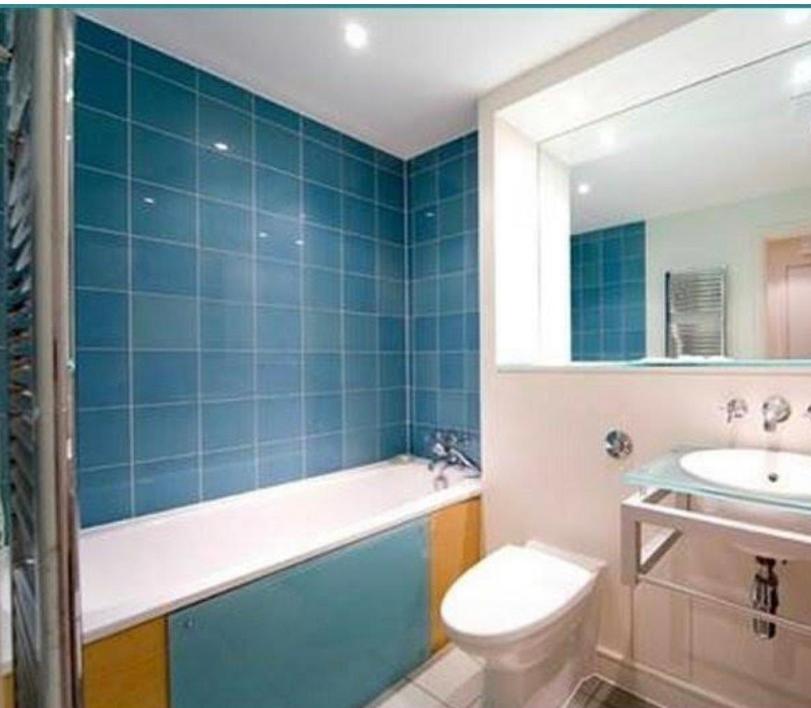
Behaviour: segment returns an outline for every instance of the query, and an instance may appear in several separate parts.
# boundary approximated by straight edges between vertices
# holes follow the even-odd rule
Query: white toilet
[[[462,575],[449,590],[442,602],[441,616],[449,637],[464,651],[485,661],[484,705],[488,708],[556,708],[564,703],[581,679],[592,672],[599,620],[599,610],[596,590],[603,562],[571,554],[532,541],[524,546],[507,545],[492,553]]]

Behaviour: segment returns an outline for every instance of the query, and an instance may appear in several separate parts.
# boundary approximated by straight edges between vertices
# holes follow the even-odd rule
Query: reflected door
[[[811,358],[811,236],[772,241],[767,244],[767,260],[768,266],[767,289],[769,351],[770,357],[790,359]]]

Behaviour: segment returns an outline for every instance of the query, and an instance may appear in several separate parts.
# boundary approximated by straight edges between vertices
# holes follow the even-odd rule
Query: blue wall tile
[[[401,160],[149,47],[79,18],[77,76],[76,256],[79,431],[79,450],[84,524],[100,523],[374,461],[407,450],[406,389],[406,167]]]

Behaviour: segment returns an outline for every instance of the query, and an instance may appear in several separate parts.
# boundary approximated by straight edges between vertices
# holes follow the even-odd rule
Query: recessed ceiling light
[[[591,188],[590,184],[584,182],[577,185],[577,190],[578,194],[582,195],[586,195],[591,192]]]
[[[357,23],[351,22],[345,26],[344,37],[346,43],[353,49],[362,49],[368,45],[368,34],[366,29]]]
[[[223,151],[224,152],[229,150],[229,146],[226,142],[218,141],[213,144],[215,148],[219,151]]]
[[[811,82],[811,59],[805,59],[795,63],[792,73],[792,83],[797,86],[802,86],[810,82]]]
[[[794,26],[801,24],[811,17],[811,10],[803,8],[796,8],[794,9],[790,9],[785,12],[784,17],[785,23],[789,25]]]

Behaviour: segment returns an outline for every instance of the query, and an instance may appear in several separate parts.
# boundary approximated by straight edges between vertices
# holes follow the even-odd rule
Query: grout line
[[[202,260],[200,250],[202,240],[201,231],[201,200],[198,195],[195,199],[194,234],[195,245],[196,281],[195,305],[197,330],[197,349],[196,354],[197,374],[196,389],[197,425],[197,503],[204,500],[204,440],[203,389],[202,370],[203,366],[202,347],[202,309],[204,304],[202,300]],[[200,158],[199,151],[195,151],[195,189],[199,196],[200,183]],[[199,135],[199,97],[195,95],[194,109],[195,113],[195,141]],[[198,75],[194,74],[195,87],[198,82]]]
[[[133,145],[131,124],[127,120],[126,127],[127,155],[126,196],[127,254],[127,305],[128,321],[127,344],[128,392],[127,396],[129,444],[129,517],[136,516],[136,503],[135,490],[136,486],[135,469],[135,403],[134,390],[135,386],[134,353],[133,293],[134,273],[132,231],[132,163]],[[126,114],[130,116],[132,104],[132,91],[131,72],[129,68],[130,46],[127,42],[126,95]],[[82,350],[77,345],[76,358]]]

